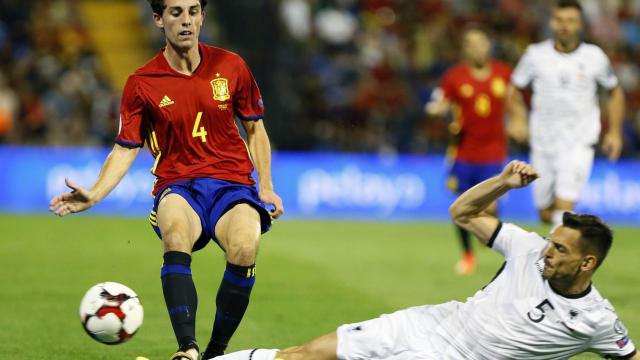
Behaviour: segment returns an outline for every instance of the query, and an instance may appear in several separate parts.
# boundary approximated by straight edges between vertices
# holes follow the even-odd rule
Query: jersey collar
[[[555,289],[554,288],[550,282],[549,281],[549,286],[552,291],[559,296],[569,299],[577,299],[582,298],[586,296],[591,292],[592,288],[592,283],[589,283],[589,285],[583,292],[576,294],[565,295],[560,293]]]
[[[206,52],[203,48],[204,44],[198,41],[198,50],[200,54],[201,58],[200,62],[197,67],[193,72],[192,75],[188,75],[180,73],[173,69],[164,56],[164,52],[166,47],[161,48],[158,56],[159,60],[162,64],[162,66],[174,75],[186,78],[191,78],[195,77],[203,66],[203,65],[206,60]]]
[[[554,52],[555,52],[562,55],[571,55],[577,53],[584,43],[584,41],[580,40],[577,45],[572,51],[568,52],[563,52],[558,50],[555,46],[555,40],[551,39],[550,40],[550,44]]]

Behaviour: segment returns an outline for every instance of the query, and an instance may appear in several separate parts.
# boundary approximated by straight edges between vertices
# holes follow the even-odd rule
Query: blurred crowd
[[[112,141],[114,132],[117,127],[117,104],[119,100],[117,93],[111,90],[107,81],[101,74],[98,60],[92,51],[91,42],[83,26],[76,2],[63,0],[36,1],[2,0],[0,4],[0,141],[12,143],[43,144],[100,144]]]
[[[480,22],[492,31],[495,57],[514,65],[528,44],[548,37],[547,23],[550,1],[502,0],[242,0],[209,0],[203,41],[239,52],[250,65],[265,97],[268,127],[275,147],[280,150],[302,150],[401,153],[428,153],[444,151],[448,140],[447,119],[426,117],[423,108],[444,71],[459,60],[458,42],[461,29],[470,22]],[[111,144],[117,125],[119,89],[112,89],[103,76],[74,1],[64,0],[40,0],[36,1],[2,0],[0,4],[0,141],[15,143]],[[586,39],[601,46],[610,57],[626,93],[625,156],[640,158],[640,0],[582,0],[588,25]],[[139,0],[142,18],[149,20],[151,15],[146,1]],[[152,47],[162,46],[162,34],[156,30]]]

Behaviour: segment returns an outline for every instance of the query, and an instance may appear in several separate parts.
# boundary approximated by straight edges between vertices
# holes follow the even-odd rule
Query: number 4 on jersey
[[[200,137],[202,142],[206,142],[207,131],[205,130],[204,126],[199,127],[201,118],[203,113],[202,112],[198,112],[192,132],[192,137]]]

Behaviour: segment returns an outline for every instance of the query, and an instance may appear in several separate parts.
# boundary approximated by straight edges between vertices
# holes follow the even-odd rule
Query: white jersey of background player
[[[540,220],[558,225],[563,212],[572,210],[590,174],[595,150],[600,134],[599,88],[608,93],[606,105],[609,126],[602,143],[603,149],[613,161],[619,157],[622,146],[622,125],[624,106],[624,95],[605,53],[598,46],[581,42],[580,35],[582,28],[582,10],[578,2],[566,0],[557,2],[553,8],[550,25],[554,38],[529,46],[513,72],[511,92],[509,103],[510,124],[508,129],[512,137],[524,142],[528,136],[531,151],[530,162],[541,174],[540,180],[534,184],[533,190],[536,206],[540,211]],[[530,86],[533,92],[528,130],[526,123],[526,111],[520,90]]]
[[[605,357],[640,360],[640,356],[610,303],[600,295],[591,282],[592,275],[605,258],[612,241],[611,230],[596,216],[564,213],[562,226],[556,227],[547,239],[511,224],[504,224],[484,211],[488,206],[511,189],[526,186],[539,176],[527,163],[513,161],[498,175],[479,184],[461,195],[450,209],[453,220],[505,257],[505,265],[490,284],[463,303],[455,301],[442,304],[414,307],[368,321],[340,326],[337,331],[314,340],[308,344],[279,351],[262,349],[246,350],[215,358],[219,360],[360,360],[369,359],[414,360],[472,359],[479,360],[533,359],[564,359],[583,352],[594,352]]]

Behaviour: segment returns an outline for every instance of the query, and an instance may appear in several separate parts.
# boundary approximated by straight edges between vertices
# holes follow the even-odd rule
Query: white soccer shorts
[[[439,360],[453,358],[446,355],[448,344],[443,343],[440,336],[436,336],[438,324],[460,306],[459,302],[453,301],[444,304],[413,307],[390,314],[383,315],[378,318],[358,323],[342,325],[337,330],[337,357],[341,360],[363,360],[367,359],[386,360]]]
[[[536,150],[532,150],[530,158],[531,164],[539,173],[540,178],[533,183],[533,187],[534,201],[537,208],[542,209],[546,208],[552,205],[554,199],[560,199],[575,202],[578,200],[580,193],[587,182],[591,172],[594,156],[594,148],[585,146],[571,146],[567,143],[567,147],[557,152],[548,152]]]

